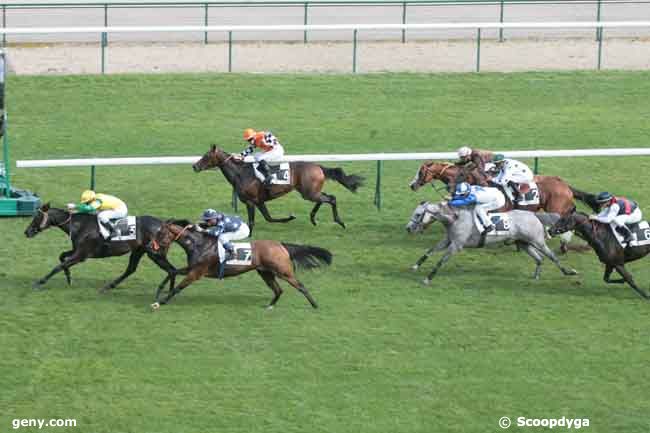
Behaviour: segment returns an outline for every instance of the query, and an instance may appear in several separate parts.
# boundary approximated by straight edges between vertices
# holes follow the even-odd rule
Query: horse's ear
[[[212,144],[211,148],[210,149],[211,152],[215,152],[216,150],[216,144]]]
[[[424,200],[420,202],[420,205],[424,205],[428,202],[425,200]]]
[[[45,212],[49,211],[50,207],[50,203],[52,202],[48,202],[46,203],[41,206],[41,210]]]

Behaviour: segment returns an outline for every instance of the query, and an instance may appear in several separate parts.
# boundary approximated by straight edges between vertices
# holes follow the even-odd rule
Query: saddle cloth
[[[540,202],[539,190],[537,185],[534,181],[529,184],[519,184],[519,191],[520,195],[517,204],[521,206],[538,205]]]
[[[115,234],[108,239],[112,242],[117,241],[122,241],[135,240],[137,237],[136,216],[128,216],[127,218],[123,218],[119,219],[111,220],[111,222],[115,228]]]
[[[271,184],[276,185],[285,185],[290,184],[291,180],[290,175],[290,163],[285,162],[278,165],[273,165],[269,164],[270,175],[272,180],[271,179]],[[255,169],[257,170],[258,164],[254,162]]]
[[[650,244],[650,224],[646,221],[641,221],[641,222],[629,225],[627,226],[631,231],[633,235],[633,240],[631,241],[629,246],[633,247],[636,246],[642,246]],[[610,224],[611,231],[615,236],[618,242],[621,247],[626,247],[627,245],[624,241],[625,237],[616,230],[616,226],[614,224]]]
[[[511,216],[507,213],[489,213],[488,215],[492,223],[495,227],[495,229],[487,234],[487,236],[492,236],[505,235],[509,233],[511,226]],[[484,228],[480,221],[475,211],[474,214],[474,218],[475,224],[477,228],[480,232],[483,232]]]
[[[226,263],[226,267],[231,266],[248,266],[252,265],[253,261],[252,248],[251,243],[245,242],[232,242],[235,249],[234,255]]]

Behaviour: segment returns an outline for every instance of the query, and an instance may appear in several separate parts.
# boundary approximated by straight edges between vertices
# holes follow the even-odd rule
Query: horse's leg
[[[248,216],[248,223],[250,231],[250,235],[252,235],[255,222],[255,205],[251,203],[246,203]]]
[[[77,264],[84,261],[87,257],[79,251],[74,251],[72,254],[67,256],[64,262],[56,266],[45,276],[33,284],[33,289],[39,289],[53,276],[59,272]]]
[[[260,211],[267,222],[276,223],[286,223],[291,221],[297,218],[293,215],[288,216],[290,217],[276,219],[271,216],[264,202],[257,203],[257,207]]]
[[[549,258],[561,271],[565,275],[576,275],[579,273],[575,269],[569,268],[565,268],[560,262],[551,249],[543,242],[532,243],[530,244],[545,256]]]
[[[344,223],[340,218],[338,212],[336,196],[324,193],[320,193],[327,198],[327,203],[331,204],[332,210],[333,218],[336,223],[337,223],[345,229],[346,227]]]
[[[304,295],[314,309],[318,309],[318,305],[306,288],[300,281],[296,279],[292,272],[291,274],[278,274],[278,277],[286,281]]]
[[[59,257],[60,264],[61,263],[63,263],[66,259],[67,257],[73,253],[73,250],[61,253]],[[69,269],[64,267],[63,271],[65,275],[68,285],[71,285],[71,274]]]
[[[637,286],[632,276],[626,269],[623,264],[614,266],[617,271],[625,280],[642,298],[646,299],[650,299],[650,295],[647,294],[644,290]]]
[[[453,242],[450,242],[446,252],[443,256],[434,267],[425,280],[422,282],[427,285],[430,284],[432,279],[438,271],[451,257],[453,255],[462,250],[462,246],[460,246]]]
[[[157,301],[151,305],[152,310],[158,310],[160,306],[166,304],[175,296],[179,293],[185,288],[194,282],[198,280],[207,274],[209,269],[209,264],[206,263],[189,270],[188,274],[183,280],[183,281],[170,292],[167,295],[162,301]]]
[[[416,263],[410,268],[415,271],[419,269],[419,268],[434,252],[443,250],[449,246],[450,241],[446,237],[433,247],[427,250],[424,255],[419,258]]]
[[[126,270],[118,278],[102,287],[99,291],[101,293],[105,292],[114,288],[136,271],[139,263],[145,251],[143,247],[132,251],[129,259],[129,263]]]
[[[175,283],[175,279],[176,275],[187,275],[189,267],[185,267],[187,268],[178,269],[173,272],[169,272],[159,285],[156,292],[155,298],[158,303],[160,300],[160,295],[165,285],[169,282],[169,286],[168,293],[172,291],[174,287]]]
[[[536,264],[536,268],[533,277],[535,280],[539,280],[541,272],[541,266],[543,261],[543,257],[540,254],[532,245],[525,243],[521,242],[517,242],[517,245],[521,245],[525,252],[534,260]]]
[[[159,286],[156,293],[156,300],[157,300],[162,289],[167,281],[169,281],[169,291],[173,290],[175,283],[175,277],[179,272],[167,259],[167,258],[160,255],[149,252],[147,252],[148,257],[155,263],[163,270],[167,272],[167,276]]]
[[[274,296],[271,301],[267,307],[268,309],[272,309],[279,299],[283,292],[282,288],[280,286],[277,282],[273,273],[269,271],[256,270],[258,273],[268,286],[273,292]]]
[[[324,202],[320,201],[318,202],[317,202],[310,213],[310,220],[311,222],[314,226],[318,224],[317,223],[315,217],[320,207],[321,207],[323,203]]]
[[[613,280],[609,278],[614,269],[614,266],[607,264],[605,270],[603,278],[606,283],[613,284],[621,284],[626,282],[623,278]]]

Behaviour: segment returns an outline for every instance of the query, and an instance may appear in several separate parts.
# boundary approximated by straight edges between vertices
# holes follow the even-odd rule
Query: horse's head
[[[444,174],[454,164],[444,163],[439,163],[428,161],[423,164],[418,170],[415,176],[409,185],[413,191],[417,191],[422,186],[435,180],[441,180],[445,179]]]
[[[212,168],[216,167],[220,167],[223,163],[229,159],[231,155],[222,150],[215,145],[212,145],[209,151],[204,154],[201,159],[192,165],[194,171],[198,172]]]
[[[406,228],[407,232],[412,233],[420,233],[428,227],[432,223],[435,221],[434,215],[431,211],[431,208],[435,210],[435,206],[438,206],[426,201],[422,201],[414,210],[408,224],[407,223]]]
[[[149,249],[155,251],[156,253],[165,255],[173,242],[180,240],[183,236],[192,226],[191,221],[171,219],[163,223],[162,224],[160,229],[156,234],[148,246]]]
[[[583,224],[589,221],[588,215],[578,212],[574,211],[561,217],[549,230],[549,234],[553,236],[559,235],[566,232],[575,230],[576,226]]]
[[[42,231],[50,227],[51,223],[50,218],[48,213],[50,210],[50,202],[44,204],[36,211],[32,220],[29,225],[26,229],[24,233],[27,238],[31,238],[35,236]]]

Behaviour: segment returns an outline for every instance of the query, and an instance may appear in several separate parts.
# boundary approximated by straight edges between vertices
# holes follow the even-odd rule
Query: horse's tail
[[[536,212],[535,215],[545,228],[553,225],[561,218],[560,214],[556,213]]]
[[[328,168],[320,166],[324,174],[327,179],[332,179],[336,181],[352,192],[356,192],[359,187],[363,185],[364,178],[360,176],[354,175],[346,175],[342,168]]]
[[[331,252],[323,248],[306,245],[301,245],[286,243],[282,243],[283,247],[287,250],[291,259],[294,263],[294,265],[309,269],[320,267],[321,264],[328,265],[332,264],[332,256]]]
[[[595,212],[599,212],[599,205],[596,199],[596,195],[587,192],[581,191],[569,185],[569,187],[573,194],[576,199],[581,201],[587,205]]]

